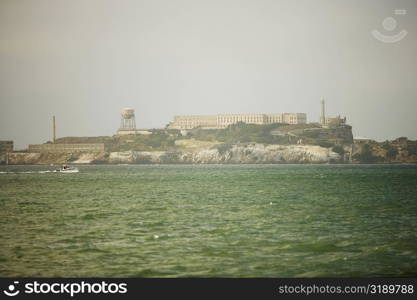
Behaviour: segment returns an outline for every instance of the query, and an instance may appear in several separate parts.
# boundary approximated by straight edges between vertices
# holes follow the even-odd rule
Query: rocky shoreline
[[[8,153],[8,164],[12,165],[33,164],[61,164],[65,163],[82,164],[230,164],[295,163],[325,163],[340,162],[342,158],[339,154],[334,152],[330,149],[314,145],[274,145],[251,144],[247,145],[233,145],[228,149],[223,149],[211,148],[192,152],[180,151],[133,151],[111,152],[79,153]]]
[[[67,137],[56,140],[54,144],[64,144],[68,145],[90,143],[100,143],[104,146],[102,152],[31,152],[27,151],[0,153],[0,164],[20,165],[35,164],[287,164],[363,163],[367,164],[394,163],[417,163],[417,141],[409,140],[404,136],[391,141],[379,142],[364,139],[354,140],[352,136],[351,127],[347,125],[335,128],[323,128],[314,124],[306,124],[302,126],[276,124],[275,127],[270,127],[241,124],[221,130],[206,130],[198,129],[184,134],[178,131],[160,130],[155,130],[149,135],[133,135],[106,137]]]

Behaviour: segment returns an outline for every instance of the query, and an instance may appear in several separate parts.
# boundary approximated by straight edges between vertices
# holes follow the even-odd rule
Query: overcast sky
[[[196,114],[305,112],[309,121],[318,121],[320,98],[326,98],[328,115],[345,115],[356,136],[363,136],[382,140],[405,136],[417,140],[417,1],[349,0],[138,0],[128,1],[82,0],[0,0],[0,139],[13,139],[18,150],[30,143],[43,143],[52,138],[51,125],[52,115],[56,115],[58,136],[81,136],[114,135],[120,124],[120,111],[124,106],[136,109],[137,128],[163,128],[175,115]],[[399,42],[385,43],[375,38],[370,32],[376,29],[389,38],[405,30],[409,33]],[[395,15],[394,9],[406,9],[406,15]]]

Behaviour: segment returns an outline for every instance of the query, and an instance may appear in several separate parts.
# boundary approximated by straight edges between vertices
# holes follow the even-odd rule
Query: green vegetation
[[[331,142],[324,140],[319,140],[314,144],[316,144],[322,147],[326,148],[330,148],[335,145]]]
[[[127,151],[131,150],[142,151],[164,151],[172,149],[174,146],[175,140],[175,136],[171,135],[164,130],[155,130],[152,134],[148,135],[137,135],[115,136],[113,139],[113,144],[108,146],[109,151]]]
[[[345,152],[343,147],[340,145],[336,145],[332,147],[332,151],[339,154],[339,155],[343,156]]]
[[[130,135],[107,137],[71,137],[61,138],[56,141],[56,143],[104,143],[108,152],[121,151],[128,151],[132,150],[139,151],[165,151],[173,149],[175,145],[175,140],[179,137],[179,132],[175,131],[159,130],[152,130],[152,134],[146,135]]]
[[[315,130],[308,130],[304,131],[302,135],[305,137],[310,138],[316,139],[320,138],[320,136],[322,131],[321,129],[317,129]]]
[[[233,145],[234,144],[227,143],[223,143],[225,144],[221,144],[216,146],[215,147],[221,155],[232,149]]]
[[[246,143],[250,142],[267,144],[284,143],[289,143],[288,137],[283,138],[281,137],[271,135],[271,131],[277,129],[286,125],[287,124],[279,124],[257,125],[239,122],[239,123],[231,125],[224,129],[212,129],[214,130],[198,129],[192,130],[187,137],[194,138],[198,140],[209,141],[217,141],[229,144],[238,143]]]
[[[372,148],[369,144],[365,144],[364,146],[363,144],[362,150],[359,154],[355,154],[353,157],[354,159],[359,161],[361,163],[376,163],[382,160],[381,159],[381,158],[373,154]]]
[[[391,143],[387,141],[383,143],[382,147],[385,151],[386,149],[386,157],[390,160],[394,159],[398,154],[398,149],[392,145],[391,144]]]
[[[412,155],[417,156],[417,141],[409,141],[407,145],[406,149],[408,153],[408,155]]]
[[[360,163],[397,163],[402,162],[415,163],[417,159],[417,141],[413,141],[403,137],[390,141],[379,143],[374,141],[362,142],[355,142],[354,146],[350,147],[353,142],[351,129],[348,125],[335,128],[323,128],[317,124],[274,124],[262,125],[248,124],[240,122],[229,126],[224,129],[205,129],[197,128],[185,131],[170,129],[156,129],[148,130],[147,134],[105,136],[91,137],[66,137],[58,139],[55,143],[64,144],[105,143],[105,151],[94,156],[93,163],[108,163],[110,152],[137,151],[134,155],[136,163],[153,163],[155,159],[154,154],[150,155],[145,152],[162,151],[158,154],[162,163],[174,163],[181,160],[182,156],[209,149],[216,149],[222,155],[228,152],[236,145],[242,146],[255,143],[263,144],[290,145],[317,145],[327,148],[344,158],[346,148],[348,152],[353,151],[353,161]],[[79,153],[69,153],[63,158],[62,154],[50,153],[43,153],[41,161],[53,160],[55,155],[68,162],[76,162],[80,157]],[[4,154],[0,159],[0,163],[5,163]]]
[[[248,124],[241,122],[231,125],[224,129],[205,129],[197,128],[187,131],[187,135],[183,136],[180,130],[158,129],[149,130],[153,133],[146,135],[141,134],[135,135],[117,135],[110,137],[103,136],[95,137],[69,137],[57,139],[56,143],[104,143],[108,152],[131,151],[174,151],[182,149],[174,143],[179,140],[186,140],[193,139],[199,141],[215,142],[224,144],[215,147],[222,153],[230,149],[234,144],[245,143],[279,144],[283,145],[296,144],[300,142],[307,145],[318,145],[328,148],[335,147],[336,144],[347,142],[343,137],[339,137],[340,134],[345,135],[345,131],[351,134],[350,128],[346,129],[324,129],[316,124],[282,124],[278,123],[263,125]]]

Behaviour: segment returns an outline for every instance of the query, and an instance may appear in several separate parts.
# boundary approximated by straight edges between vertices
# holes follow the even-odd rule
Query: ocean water
[[[130,165],[126,166],[82,165],[78,174],[42,173],[53,167],[43,166],[4,166],[0,168],[0,276],[117,277],[324,277],[417,276],[417,166],[401,165]]]

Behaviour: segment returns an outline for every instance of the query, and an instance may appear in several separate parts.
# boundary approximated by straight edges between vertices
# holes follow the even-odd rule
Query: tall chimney
[[[321,111],[320,122],[323,126],[326,125],[325,107],[325,103],[324,98],[322,98],[321,103]]]
[[[55,116],[53,116],[53,140],[54,144],[56,140],[56,129]]]

